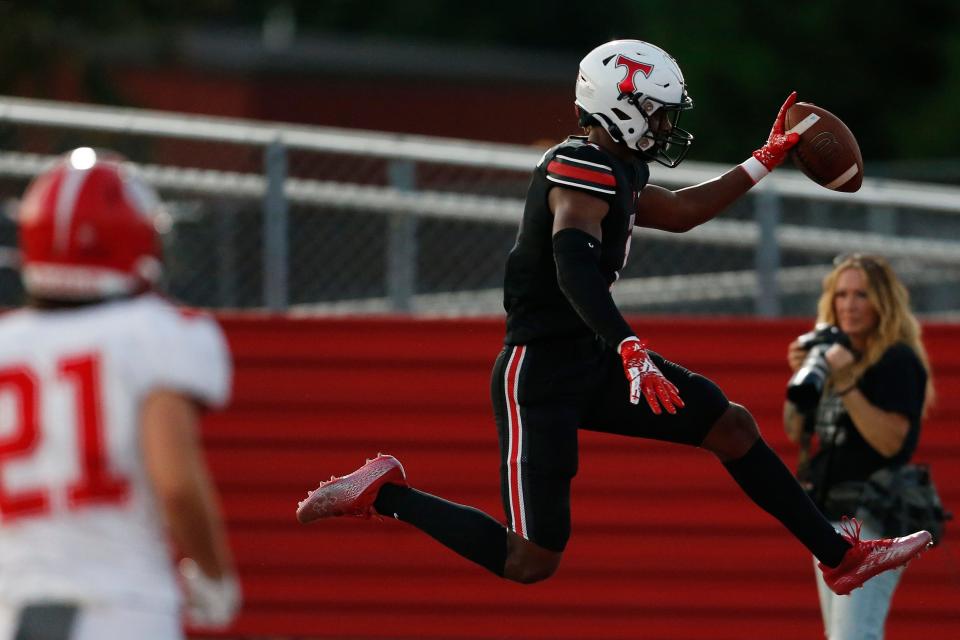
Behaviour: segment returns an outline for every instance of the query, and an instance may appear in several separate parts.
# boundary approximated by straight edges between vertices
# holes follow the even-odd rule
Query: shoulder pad
[[[232,371],[229,350],[221,328],[212,315],[178,307],[158,298],[143,300],[141,317],[135,375],[140,377],[143,388],[148,391],[154,388],[169,388],[183,393],[210,407],[216,408],[224,406],[229,399]]]
[[[578,141],[571,141],[555,148],[547,160],[545,170],[546,178],[552,182],[565,186],[598,194],[614,195],[616,191],[616,182],[610,157],[605,152],[595,145]]]

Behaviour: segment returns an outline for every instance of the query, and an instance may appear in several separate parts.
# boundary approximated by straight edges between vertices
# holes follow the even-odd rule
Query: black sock
[[[474,508],[450,502],[438,497],[396,484],[386,484],[380,490],[374,505],[376,511],[382,515],[394,517],[423,531],[455,552],[502,577],[507,553],[507,532],[504,526],[488,515]]]
[[[826,566],[835,567],[840,564],[843,556],[850,546],[820,512],[789,470],[760,437],[744,456],[724,464],[730,474],[744,491],[756,504],[776,518]]]

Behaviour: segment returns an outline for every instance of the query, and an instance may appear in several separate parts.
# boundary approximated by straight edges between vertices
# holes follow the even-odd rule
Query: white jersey
[[[180,601],[162,518],[147,479],[141,447],[140,416],[142,402],[153,389],[177,390],[215,408],[228,400],[231,372],[229,354],[220,328],[210,316],[186,314],[156,295],[149,294],[126,300],[64,310],[20,310],[0,317],[0,604],[9,605],[51,599],[75,601],[82,606],[107,606],[177,612]]]

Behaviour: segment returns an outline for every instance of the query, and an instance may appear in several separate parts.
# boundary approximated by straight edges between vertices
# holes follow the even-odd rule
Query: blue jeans
[[[882,573],[864,583],[863,587],[855,590],[848,596],[838,596],[827,587],[814,559],[814,565],[825,636],[829,640],[883,640],[885,621],[890,608],[893,595],[903,571],[903,567]],[[869,517],[862,519],[861,538],[866,540],[880,538],[876,525]],[[833,523],[835,528],[839,528],[839,523]]]

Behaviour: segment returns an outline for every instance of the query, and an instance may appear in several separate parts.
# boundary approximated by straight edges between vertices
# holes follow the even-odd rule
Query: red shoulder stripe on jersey
[[[597,170],[572,166],[553,160],[547,165],[547,172],[566,177],[572,178],[599,185],[610,186],[616,186],[616,180],[613,175]]]
[[[199,318],[206,318],[210,315],[204,310],[186,307],[176,307],[177,314],[184,319],[191,320]]]
[[[157,292],[155,295],[171,305],[180,317],[187,320],[191,320],[199,318],[213,318],[212,314],[208,311],[203,309],[183,305],[171,296],[162,292]]]

